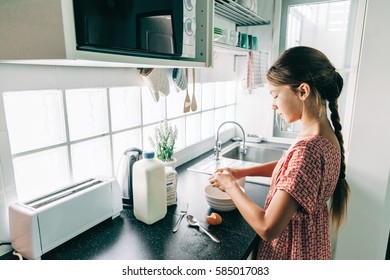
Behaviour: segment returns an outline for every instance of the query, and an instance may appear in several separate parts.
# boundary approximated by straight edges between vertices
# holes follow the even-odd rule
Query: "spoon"
[[[220,240],[206,230],[206,229],[202,227],[197,219],[191,215],[187,215],[186,218],[188,223],[192,226],[198,226],[200,230],[207,234],[214,242],[220,243]]]

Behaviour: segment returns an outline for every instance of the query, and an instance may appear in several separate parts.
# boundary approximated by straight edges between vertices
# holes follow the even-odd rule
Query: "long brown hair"
[[[300,46],[288,49],[277,60],[267,73],[267,78],[269,82],[275,85],[289,85],[293,91],[303,82],[308,84],[319,100],[323,104],[328,103],[328,107],[331,113],[330,117],[335,134],[339,142],[341,151],[341,156],[340,173],[336,187],[331,199],[330,211],[334,228],[338,231],[345,218],[347,210],[347,205],[350,188],[345,178],[346,176],[345,154],[343,136],[341,130],[340,116],[338,110],[338,99],[341,93],[343,86],[343,79],[329,60],[323,53],[316,49],[308,47]]]

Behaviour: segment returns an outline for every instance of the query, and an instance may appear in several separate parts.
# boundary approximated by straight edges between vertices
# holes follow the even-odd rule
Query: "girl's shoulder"
[[[313,135],[315,136],[310,136],[303,139],[298,140],[294,143],[291,146],[292,149],[307,149],[308,151],[313,150],[321,149],[332,150],[338,151],[338,149],[330,140],[323,136],[319,135]]]
[[[324,156],[327,157],[336,155],[340,155],[340,150],[331,143],[326,137],[319,135],[313,135],[315,136],[310,136],[303,139],[298,140],[290,146],[290,148],[285,155],[287,159],[298,158],[320,158]]]

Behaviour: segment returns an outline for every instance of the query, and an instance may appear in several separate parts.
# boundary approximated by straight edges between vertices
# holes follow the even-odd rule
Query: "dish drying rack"
[[[265,19],[246,7],[244,7],[233,0],[215,0],[215,13],[222,16],[235,22],[237,26],[265,25],[270,24],[270,20]]]

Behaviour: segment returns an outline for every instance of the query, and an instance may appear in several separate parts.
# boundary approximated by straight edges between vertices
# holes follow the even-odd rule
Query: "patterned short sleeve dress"
[[[326,203],[332,195],[339,177],[341,156],[339,150],[326,138],[322,136],[312,136],[303,140],[297,142],[280,160],[275,168],[271,179],[270,190],[265,203],[266,210],[277,190],[283,190],[289,193],[300,205],[299,209],[295,213],[287,226],[278,238],[270,242],[261,241],[259,247],[257,259],[273,259],[284,260],[288,259],[305,260],[332,259],[329,228],[328,208]]]

